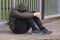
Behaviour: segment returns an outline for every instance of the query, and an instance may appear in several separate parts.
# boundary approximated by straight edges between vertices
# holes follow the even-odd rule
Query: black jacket
[[[11,10],[9,20],[9,26],[16,26],[17,27],[16,23],[17,24],[21,26],[18,27],[22,27],[23,26],[19,24],[21,24],[25,25],[24,19],[30,18],[34,17],[34,13],[30,12],[29,11],[27,6],[25,5],[27,4],[22,3],[18,5],[18,6]],[[16,21],[22,21],[20,23]]]

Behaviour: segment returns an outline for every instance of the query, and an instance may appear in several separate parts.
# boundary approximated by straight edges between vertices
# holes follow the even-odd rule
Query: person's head
[[[27,11],[28,9],[28,7],[26,3],[20,3],[18,6],[18,10],[21,11]]]

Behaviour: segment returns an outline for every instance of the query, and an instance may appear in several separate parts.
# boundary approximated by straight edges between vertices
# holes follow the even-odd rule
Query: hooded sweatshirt
[[[30,18],[34,17],[34,13],[29,12],[27,4],[23,3],[19,4],[18,6],[11,10],[11,11],[10,15],[17,18]]]

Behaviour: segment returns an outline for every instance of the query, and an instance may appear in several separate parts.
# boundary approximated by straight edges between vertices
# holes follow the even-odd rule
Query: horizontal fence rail
[[[40,6],[39,2],[41,1],[39,0],[0,0],[0,19],[5,19],[6,21],[9,17],[9,14],[10,10],[19,4],[25,2],[23,3],[27,3],[30,11],[40,11],[40,7],[38,6]]]

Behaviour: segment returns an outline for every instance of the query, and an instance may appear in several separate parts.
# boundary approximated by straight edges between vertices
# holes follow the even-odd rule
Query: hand
[[[41,16],[40,12],[36,12],[35,11],[34,16],[39,18]]]

